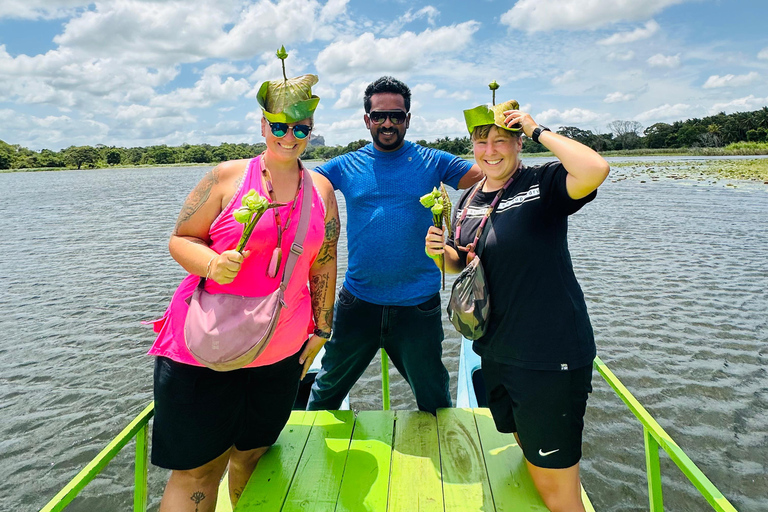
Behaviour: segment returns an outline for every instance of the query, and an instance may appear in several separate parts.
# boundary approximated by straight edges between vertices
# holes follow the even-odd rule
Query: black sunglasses
[[[375,124],[381,124],[385,122],[388,117],[393,125],[399,125],[406,121],[407,113],[402,111],[397,110],[395,111],[372,111],[368,114],[371,121]]]
[[[306,138],[310,133],[312,129],[312,126],[300,124],[295,125],[292,127],[286,123],[278,122],[273,123],[269,122],[270,129],[273,135],[279,138],[285,137],[289,130],[292,130],[295,138],[301,140]]]

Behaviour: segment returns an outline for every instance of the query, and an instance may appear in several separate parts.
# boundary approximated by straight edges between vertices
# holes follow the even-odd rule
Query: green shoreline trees
[[[703,149],[709,148],[738,147],[738,143],[753,143],[751,153],[768,153],[768,106],[759,110],[729,114],[722,112],[712,116],[668,123],[656,123],[644,129],[639,122],[618,120],[609,123],[609,133],[598,133],[573,126],[562,127],[557,132],[574,139],[600,152],[615,151]],[[221,161],[251,157],[265,150],[265,144],[223,143],[218,146],[205,144],[170,147],[166,145],[126,148],[102,145],[90,146],[73,146],[57,152],[45,148],[38,152],[0,140],[0,169],[63,168],[95,168],[119,165],[128,166],[198,163],[216,163]],[[345,146],[325,146],[323,136],[315,135],[302,158],[325,160],[356,150],[369,142],[363,139],[351,142]],[[431,142],[417,140],[419,144],[447,151],[457,155],[471,154],[471,143],[468,137],[443,137]],[[523,148],[526,153],[545,152],[545,147],[526,139]]]

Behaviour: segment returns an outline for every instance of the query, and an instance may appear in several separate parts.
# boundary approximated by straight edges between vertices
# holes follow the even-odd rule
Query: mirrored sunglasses
[[[291,127],[287,123],[277,122],[274,123],[270,122],[269,124],[272,134],[278,138],[282,138],[287,134],[289,130],[292,130],[295,138],[301,140],[306,138],[310,133],[312,129],[312,126],[300,124],[295,125]]]
[[[393,125],[399,125],[406,121],[407,113],[402,111],[396,110],[398,111],[372,111],[368,114],[371,121],[375,124],[381,124],[385,122],[388,117]]]

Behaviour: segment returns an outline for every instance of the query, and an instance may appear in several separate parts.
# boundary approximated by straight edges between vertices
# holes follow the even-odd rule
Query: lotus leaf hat
[[[265,118],[270,122],[294,123],[312,116],[321,98],[312,94],[311,87],[318,82],[318,76],[311,74],[307,74],[289,79],[285,75],[285,59],[288,55],[283,46],[276,54],[281,59],[283,67],[283,79],[262,82],[257,95],[257,100],[261,107]]]
[[[495,125],[505,130],[512,132],[518,132],[523,128],[510,128],[505,125],[503,112],[509,110],[514,110],[519,109],[519,103],[513,99],[495,106],[495,92],[499,87],[495,80],[488,86],[493,92],[494,104],[490,107],[485,104],[463,111],[468,131],[471,135],[476,127],[486,125]]]

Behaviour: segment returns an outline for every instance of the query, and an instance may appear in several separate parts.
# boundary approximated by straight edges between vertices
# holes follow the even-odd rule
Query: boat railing
[[[600,358],[596,357],[594,363],[595,368],[643,425],[647,477],[650,507],[650,512],[660,512],[664,510],[662,493],[659,449],[663,449],[715,510],[719,512],[737,512],[733,506],[693,462],[611,371]],[[133,512],[145,512],[147,508],[148,423],[154,414],[154,403],[150,404],[46,505],[39,512],[56,512],[64,509],[88,483],[92,481],[109,462],[135,437],[136,441]],[[385,409],[389,409],[389,396],[388,363],[386,354],[382,349],[382,387]]]
[[[693,462],[650,414],[628,390],[599,357],[596,357],[593,364],[595,368],[632,412],[643,426],[643,430],[650,512],[660,512],[664,510],[663,503],[659,447],[664,450],[688,479],[700,492],[714,510],[721,512],[736,512],[735,508]]]
[[[116,455],[135,437],[136,441],[134,479],[134,493],[133,508],[134,512],[145,512],[147,508],[147,478],[148,456],[148,424],[154,413],[154,402],[152,402],[135,418],[47,504],[39,512],[59,512],[69,505],[84,487],[89,484]]]

